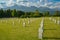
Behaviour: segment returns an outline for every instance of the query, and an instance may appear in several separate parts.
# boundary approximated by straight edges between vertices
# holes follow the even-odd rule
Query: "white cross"
[[[12,24],[14,25],[14,20]]]
[[[26,25],[25,21],[24,23],[23,21],[23,27],[27,26]]]
[[[60,24],[60,21],[58,19],[57,24]]]
[[[20,24],[20,19],[19,22]]]

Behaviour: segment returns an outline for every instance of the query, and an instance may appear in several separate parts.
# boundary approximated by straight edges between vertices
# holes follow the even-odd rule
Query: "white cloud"
[[[40,0],[41,3],[43,0]]]
[[[12,0],[8,0],[10,1],[6,2],[6,5],[9,7],[14,5],[14,1]]]
[[[4,8],[3,7],[0,3],[0,8]]]
[[[25,0],[17,0],[17,2],[23,1],[22,2]]]
[[[27,2],[26,5],[28,7],[30,7],[30,2]]]
[[[54,2],[49,2],[46,0],[41,0],[34,2],[27,0],[15,0],[17,1],[11,0],[6,0],[1,2],[4,3],[5,2],[7,4],[3,4],[8,7],[15,5],[13,4],[21,5],[29,7],[32,6],[38,7],[42,7],[55,8],[60,8],[60,2],[52,3]],[[4,7],[2,6],[4,5],[0,4],[0,8]],[[24,2],[24,1],[28,1],[29,2]],[[32,0],[34,1],[36,0]]]
[[[51,5],[49,8],[60,8],[60,2],[58,2],[56,3]]]

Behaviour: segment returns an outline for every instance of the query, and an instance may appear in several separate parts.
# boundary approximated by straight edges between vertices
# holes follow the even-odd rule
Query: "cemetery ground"
[[[41,18],[0,18],[0,40],[40,40],[39,37],[39,32],[38,31],[43,17],[39,17]],[[55,19],[57,21],[58,21],[58,17],[44,17],[44,24],[43,22],[44,26],[43,27],[42,40],[60,40],[60,24],[57,24],[57,22],[56,23],[52,20]],[[51,20],[48,18],[53,18]],[[60,21],[60,16],[59,19]]]

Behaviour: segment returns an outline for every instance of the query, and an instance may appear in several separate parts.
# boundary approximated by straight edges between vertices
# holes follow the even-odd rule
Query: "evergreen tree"
[[[0,9],[0,17],[4,17],[4,13],[3,9]]]
[[[12,15],[11,13],[12,17],[16,17],[17,16],[16,13],[17,15],[16,10],[17,9],[12,10]]]
[[[46,11],[44,15],[46,16],[50,16],[50,15],[49,11]]]
[[[60,12],[58,10],[56,11],[55,12],[54,16],[60,16]]]
[[[39,12],[40,11],[36,10],[34,16],[35,17],[39,17]]]

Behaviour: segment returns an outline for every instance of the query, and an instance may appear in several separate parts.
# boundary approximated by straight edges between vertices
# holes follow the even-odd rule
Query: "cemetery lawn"
[[[48,19],[48,17],[46,17],[44,21],[44,28],[43,39],[46,40],[60,40],[60,25],[56,23],[54,23],[54,21]],[[57,20],[59,19],[56,17],[52,17],[55,18]]]
[[[2,20],[0,17],[0,40],[39,40],[38,37],[38,32],[40,25],[40,24],[42,20],[42,16],[41,18],[2,18]],[[60,40],[59,37],[60,39],[60,25],[57,24],[50,20],[49,21],[49,17],[45,17],[44,20],[44,24],[43,31],[44,29],[43,36],[43,40],[53,40],[51,39],[56,40]],[[23,27],[23,24],[25,22],[26,22],[26,27]],[[30,19],[31,20],[30,24],[28,24],[28,20]],[[57,20],[58,20],[57,17],[52,17],[55,18]],[[26,20],[23,22],[24,19]],[[14,25],[13,23],[14,21]]]
[[[38,40],[38,30],[41,20],[41,18],[29,18],[32,19],[32,22],[28,25],[27,23],[28,19],[26,18],[18,18],[19,19],[15,18],[9,18],[5,19],[0,19],[0,40]],[[25,19],[26,21],[25,20],[26,23],[26,27],[23,27],[23,20]],[[12,24],[14,20],[15,24],[14,25]],[[1,20],[3,20],[2,24],[1,21]],[[7,19],[7,23],[5,22]],[[19,22],[20,19],[20,24]]]

